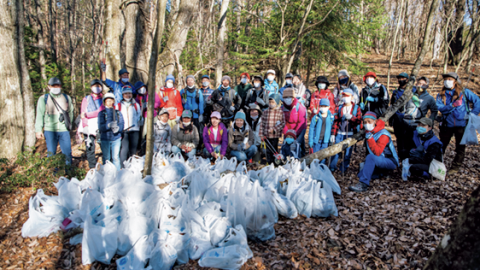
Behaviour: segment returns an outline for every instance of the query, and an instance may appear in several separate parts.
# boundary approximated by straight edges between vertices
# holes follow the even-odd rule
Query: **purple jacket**
[[[221,145],[221,150],[220,152],[222,156],[225,156],[227,150],[228,144],[228,132],[226,128],[223,123],[219,123],[219,127],[217,131],[217,140],[214,139],[213,128],[206,125],[203,131],[203,140],[206,148],[209,153],[212,153],[214,150],[212,146],[212,144]]]

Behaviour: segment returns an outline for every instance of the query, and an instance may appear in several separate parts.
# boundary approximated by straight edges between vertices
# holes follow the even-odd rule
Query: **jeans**
[[[353,145],[352,147],[348,147],[345,151],[345,153],[340,153],[332,157],[331,161],[330,168],[333,171],[337,169],[337,163],[340,156],[344,156],[342,161],[341,162],[340,169],[343,173],[348,168],[350,163],[351,157],[353,150]],[[337,134],[336,137],[336,143],[339,143],[344,140],[348,137],[352,137],[352,135],[345,135]]]
[[[313,147],[313,151],[314,153],[319,151],[328,147],[328,143],[314,143]],[[326,164],[326,159],[322,159],[324,160],[320,161],[321,164]]]
[[[306,129],[302,131],[297,135],[297,139],[296,140],[300,145],[300,147],[299,158],[303,158],[301,157],[305,156],[305,137]]]
[[[257,151],[257,147],[255,145],[251,145],[249,148],[243,151],[239,151],[233,150],[229,153],[233,156],[236,157],[237,161],[240,162],[244,161],[249,160],[255,155]]]
[[[197,149],[191,149],[193,150],[187,153],[186,154],[189,159],[193,159],[195,158],[196,150]],[[176,146],[172,146],[172,153],[175,154],[182,153],[182,149],[180,149],[180,148]]]
[[[375,169],[388,170],[393,170],[397,168],[396,164],[395,163],[392,159],[384,157],[385,156],[377,156],[373,154],[368,154],[365,161],[363,168],[358,174],[360,182],[364,183],[368,185],[370,181],[375,170]]]
[[[57,151],[57,147],[59,143],[60,145],[61,151],[65,156],[66,161],[66,165],[71,165],[72,159],[72,154],[70,136],[69,132],[67,131],[62,132],[44,131],[44,136],[46,141],[47,149],[47,157],[49,157],[55,155]]]
[[[121,170],[120,157],[121,139],[118,139],[114,141],[101,140],[101,147],[103,155],[103,164],[106,164],[106,160],[110,161],[116,166],[117,170]]]
[[[89,167],[90,169],[95,168],[97,161],[96,157],[95,156],[95,147],[96,149],[95,140],[95,136],[91,135],[88,135],[84,134],[84,138],[86,147],[86,155],[89,165]],[[89,137],[90,139],[90,145],[87,145],[87,142],[86,142]]]
[[[211,158],[212,156],[205,147],[203,151],[206,158]],[[221,149],[221,145],[220,145],[216,147],[214,147],[214,152],[220,153]]]
[[[458,168],[462,166],[465,157],[466,145],[460,145],[463,136],[465,131],[465,127],[444,127],[440,126],[440,139],[443,145],[443,153],[444,153],[449,144],[452,137],[455,136],[455,150],[456,154],[454,159],[452,163],[452,168]]]
[[[129,158],[134,155],[136,154],[139,138],[140,132],[138,131],[130,131],[128,132],[124,132],[122,140],[121,145],[120,157],[121,167],[124,168],[124,162]]]

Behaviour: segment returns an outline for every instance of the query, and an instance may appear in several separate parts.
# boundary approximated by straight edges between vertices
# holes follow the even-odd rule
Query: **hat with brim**
[[[424,117],[420,119],[419,122],[420,123],[421,123],[428,126],[433,127],[433,123],[432,119],[425,117]]]
[[[214,118],[221,119],[221,114],[218,112],[216,111],[211,114],[211,118]]]
[[[115,103],[115,98],[114,94],[109,92],[110,93],[107,93],[103,96],[102,101],[105,102],[108,98],[109,100],[109,98],[114,100]]]
[[[443,79],[450,78],[454,78],[457,82],[461,83],[461,81],[457,73],[453,72],[450,72],[446,74],[442,74]]]
[[[251,105],[250,103],[249,110],[249,114],[250,112],[250,111],[255,110],[257,110],[259,113],[259,117],[261,117],[262,113],[262,111],[259,105],[254,103],[252,103]]]

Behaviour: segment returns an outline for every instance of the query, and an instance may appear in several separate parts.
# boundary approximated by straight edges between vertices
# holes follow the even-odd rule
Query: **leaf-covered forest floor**
[[[401,181],[400,170],[388,177],[372,181],[370,191],[360,194],[348,191],[348,186],[357,183],[358,167],[365,157],[364,149],[359,142],[353,155],[351,166],[344,175],[338,173],[334,174],[342,189],[342,195],[335,195],[339,216],[324,219],[299,217],[292,220],[281,217],[275,227],[276,239],[262,243],[248,242],[255,256],[245,264],[241,269],[421,269],[432,253],[474,189],[480,184],[480,146],[468,147],[464,164],[459,174],[448,176],[445,182],[436,180],[411,178],[408,182]],[[28,199],[36,192],[30,187],[16,189],[11,192],[0,194],[0,269],[116,269],[115,260],[109,266],[98,263],[86,266],[81,265],[81,245],[74,246],[68,245],[71,235],[60,232],[45,238],[25,239],[21,237],[21,227],[28,218]],[[388,57],[383,55],[369,55],[365,61],[380,74],[380,82],[385,84],[388,65]],[[394,85],[396,75],[403,71],[409,72],[413,65],[413,60],[394,61],[392,72]],[[441,64],[434,62],[433,69],[429,68],[429,61],[424,65],[419,75],[428,75],[433,85]],[[88,169],[86,159],[81,157],[83,151],[73,146],[74,165]],[[444,158],[448,168],[454,157],[454,144],[453,139]],[[479,94],[480,75],[473,76],[468,88]],[[197,261],[190,261],[187,265],[175,266],[175,269],[199,269]],[[52,183],[41,185],[47,194],[57,194]],[[434,97],[443,83],[439,74],[438,81],[430,92]],[[360,88],[361,76],[353,76],[353,80]],[[467,80],[468,74],[460,72],[463,82]],[[37,150],[45,152],[45,146],[39,144]],[[329,81],[335,81],[335,76],[332,72]]]

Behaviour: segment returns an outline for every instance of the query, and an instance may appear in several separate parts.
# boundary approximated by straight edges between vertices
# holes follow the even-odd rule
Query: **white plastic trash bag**
[[[475,115],[471,112],[468,117],[469,117],[468,123],[465,129],[465,130],[464,134],[460,143],[462,145],[478,145],[477,131],[480,132],[480,116]]]
[[[310,164],[311,174],[312,178],[316,180],[321,180],[329,184],[333,191],[334,192],[340,195],[341,193],[341,189],[338,183],[335,179],[333,175],[327,165],[323,164],[322,165],[318,159],[316,159]]]
[[[57,188],[58,192],[58,200],[59,204],[63,206],[70,212],[79,209],[82,195],[81,192],[80,182],[75,178],[73,178],[70,180],[64,177],[60,177],[58,182],[54,184]]]
[[[117,233],[118,221],[114,217],[106,221],[102,227],[95,224],[92,218],[89,215],[85,222],[82,243],[82,261],[83,265],[87,265],[97,261],[109,265],[117,250]]]
[[[46,237],[51,234],[59,230],[63,220],[63,218],[61,215],[55,216],[48,216],[41,210],[49,205],[40,206],[41,200],[39,195],[43,194],[43,190],[39,189],[36,196],[29,199],[29,217],[27,221],[23,224],[22,229],[22,237]]]
[[[314,191],[313,198],[312,217],[329,217],[330,215],[334,216],[338,216],[338,211],[336,206],[331,188],[327,182],[314,182]]]
[[[205,253],[198,262],[201,267],[210,267],[222,269],[240,269],[243,264],[254,255],[251,252],[248,247],[237,245],[233,245],[231,246],[222,247],[213,249]]]
[[[247,225],[247,235],[251,238],[255,240],[265,241],[271,239],[275,237],[275,232],[274,227],[276,215],[276,210],[274,205],[273,207],[272,196],[271,191],[265,189],[260,185],[259,181],[255,181],[252,190],[250,199],[253,201],[253,207],[247,208],[247,219],[246,217]]]
[[[116,260],[117,270],[129,270],[144,269],[147,262],[150,258],[153,247],[153,243],[150,242],[148,237],[149,236],[145,235],[138,239],[133,248],[129,251],[127,255]],[[150,267],[146,269],[152,269]]]
[[[156,247],[153,249],[150,260],[149,265],[153,267],[151,268],[154,270],[160,270],[171,269],[175,263],[177,259],[177,253],[174,247],[168,244],[162,243],[158,243]]]
[[[236,245],[244,246],[248,248],[248,243],[246,234],[243,228],[243,226],[239,225],[235,226],[235,228],[231,227],[230,226],[228,233],[223,240],[218,243],[218,246],[221,247]]]
[[[429,167],[429,172],[433,177],[443,181],[445,181],[445,176],[446,178],[447,171],[446,167],[444,163],[439,161],[435,159],[433,159]]]
[[[285,217],[292,219],[296,218],[298,216],[298,212],[296,208],[294,203],[285,196],[274,191],[273,196],[273,202],[275,205],[279,214]]]

